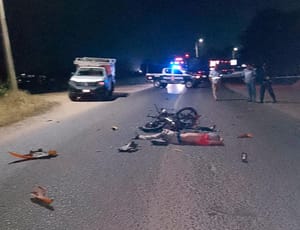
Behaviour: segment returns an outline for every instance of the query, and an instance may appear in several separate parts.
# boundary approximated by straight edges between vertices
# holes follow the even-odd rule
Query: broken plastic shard
[[[30,153],[40,152],[44,152],[42,148],[40,148],[36,150],[30,150]]]
[[[247,163],[248,163],[248,158],[247,160],[248,156],[247,158],[247,153],[243,152],[242,152],[241,156],[242,162]]]
[[[22,154],[15,152],[10,152],[8,153],[15,157],[29,160],[32,159],[36,159],[41,158],[39,159],[45,158],[49,158],[56,157],[58,155],[56,150],[49,150],[48,152],[41,150],[43,149],[40,149],[36,150],[32,150],[27,154]]]
[[[48,153],[49,156],[57,156],[58,155],[56,150],[49,150]]]
[[[133,141],[132,141],[127,144],[119,148],[119,151],[122,152],[134,152],[138,150],[137,148],[138,144]]]
[[[41,186],[36,186],[31,193],[32,197],[48,205],[52,203],[53,201],[54,200],[46,196],[46,189]]]
[[[245,133],[240,135],[239,134],[238,138],[252,138],[253,136],[253,134],[249,133]]]
[[[175,148],[172,150],[179,152],[183,152],[183,150],[176,148]]]
[[[151,143],[154,145],[160,145],[164,146],[168,145],[168,142],[166,140],[160,139],[155,139],[151,140]]]

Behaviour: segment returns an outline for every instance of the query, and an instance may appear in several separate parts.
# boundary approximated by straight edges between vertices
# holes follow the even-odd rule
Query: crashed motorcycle
[[[147,117],[153,118],[152,119],[152,120],[147,122],[146,124],[140,127],[139,127],[142,131],[147,132],[159,132],[163,130],[161,129],[168,129],[176,131],[186,129],[190,129],[194,127],[199,117],[198,113],[197,112],[194,108],[190,107],[185,107],[181,109],[176,112],[170,112],[166,110],[168,109],[163,108],[159,109],[156,104],[155,106],[157,113],[156,115],[148,115]]]

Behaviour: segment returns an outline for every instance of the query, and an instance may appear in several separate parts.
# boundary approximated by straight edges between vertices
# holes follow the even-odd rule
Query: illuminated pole
[[[235,59],[236,57],[236,53],[238,50],[237,46],[236,48],[235,46],[232,51],[232,59]]]
[[[9,79],[11,90],[18,90],[18,87],[16,77],[13,60],[12,55],[10,42],[9,37],[6,20],[4,7],[3,0],[0,0],[0,20],[2,33],[2,37],[5,56],[6,65]]]
[[[197,59],[199,56],[199,45],[201,45],[204,41],[204,39],[203,38],[199,38],[195,43],[195,55]]]

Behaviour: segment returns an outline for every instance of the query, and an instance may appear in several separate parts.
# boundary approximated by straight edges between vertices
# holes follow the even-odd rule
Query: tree
[[[299,70],[300,58],[299,41],[300,37],[300,16],[299,12],[285,12],[274,9],[268,9],[259,12],[253,19],[250,24],[241,36],[240,42],[242,46],[241,55],[243,62],[250,62],[259,65],[266,63],[270,66],[273,71],[273,74],[293,74],[294,72]]]

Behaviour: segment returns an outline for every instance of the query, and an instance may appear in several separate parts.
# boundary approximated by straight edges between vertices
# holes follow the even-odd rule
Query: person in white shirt
[[[248,101],[251,102],[256,102],[256,88],[255,83],[256,75],[256,71],[252,65],[248,64],[246,68],[245,68],[243,73],[244,75],[244,81],[246,85],[248,92]]]
[[[215,100],[218,100],[217,93],[217,91],[219,87],[220,79],[220,75],[218,71],[214,68],[212,68],[209,73],[209,78],[211,83],[212,91],[213,96]]]

